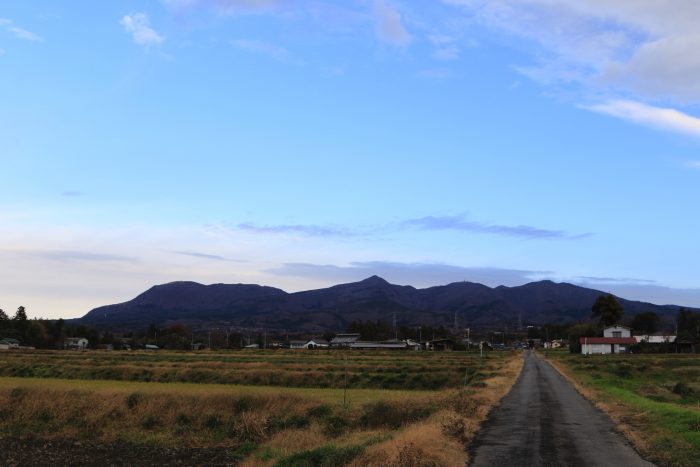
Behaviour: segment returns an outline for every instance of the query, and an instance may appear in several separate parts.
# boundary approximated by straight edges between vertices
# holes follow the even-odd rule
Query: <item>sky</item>
[[[0,307],[12,314],[22,304],[30,317],[77,318],[96,306],[127,301],[153,285],[185,279],[204,283],[258,283],[296,292],[379,275],[394,283],[425,287],[460,281],[512,286],[543,279],[569,282],[652,303],[700,306],[700,215],[700,33],[700,3],[695,0],[438,0],[414,2],[403,0],[131,0],[116,2],[34,0],[30,2],[0,1]]]

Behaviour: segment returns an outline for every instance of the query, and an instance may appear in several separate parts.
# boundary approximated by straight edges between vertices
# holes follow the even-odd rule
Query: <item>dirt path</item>
[[[471,467],[494,466],[605,466],[654,466],[642,458],[616,430],[609,418],[584,398],[547,362],[530,351],[525,351],[525,362],[521,375],[509,394],[503,399],[500,406],[493,411],[483,428],[477,435],[470,447]]]

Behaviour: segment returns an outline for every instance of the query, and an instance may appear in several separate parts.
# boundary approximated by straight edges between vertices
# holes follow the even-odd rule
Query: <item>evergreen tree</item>
[[[12,320],[23,322],[23,321],[27,321],[27,317],[25,308],[24,306],[20,306],[17,310],[15,315]]]
[[[598,296],[592,308],[592,319],[598,319],[600,324],[604,326],[610,326],[619,323],[624,313],[624,310],[617,300],[612,294]]]

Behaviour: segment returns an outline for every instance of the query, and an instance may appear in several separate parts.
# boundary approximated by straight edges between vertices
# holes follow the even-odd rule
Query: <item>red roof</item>
[[[631,337],[580,337],[580,344],[637,344],[636,338]]]

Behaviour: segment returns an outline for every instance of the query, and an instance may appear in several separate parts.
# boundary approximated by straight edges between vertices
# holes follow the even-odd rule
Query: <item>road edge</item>
[[[625,415],[619,413],[607,402],[601,397],[598,390],[587,387],[575,380],[559,362],[556,362],[541,353],[537,352],[537,356],[542,358],[564,378],[568,382],[572,385],[577,392],[599,410],[606,414],[613,422],[615,429],[644,460],[656,465],[653,461],[649,459],[649,448],[642,435],[624,421]]]
[[[474,431],[470,434],[470,438],[465,446],[467,457],[465,462],[465,466],[469,467],[474,456],[474,441],[485,427],[485,426],[494,410],[498,408],[503,400],[513,389],[518,382],[522,378],[525,359],[525,353],[523,351],[518,358],[519,362],[519,367],[516,377],[512,379],[511,383],[506,390],[499,394],[495,401],[478,421],[477,425]]]

